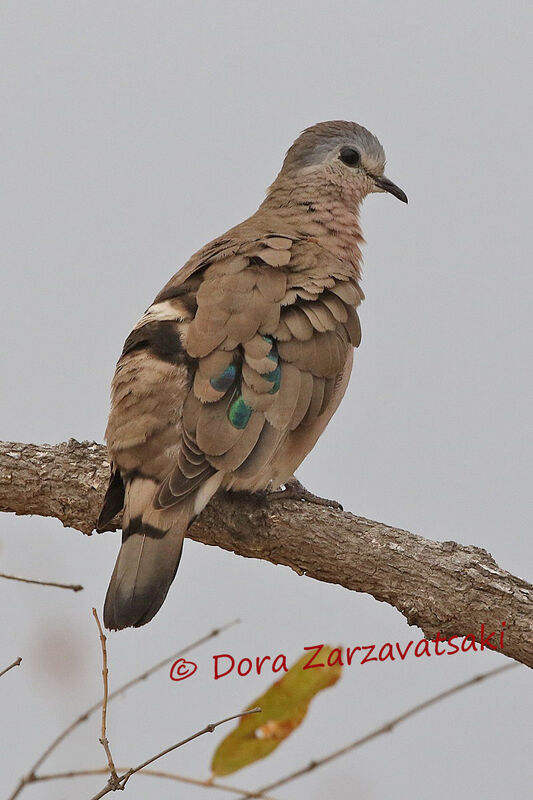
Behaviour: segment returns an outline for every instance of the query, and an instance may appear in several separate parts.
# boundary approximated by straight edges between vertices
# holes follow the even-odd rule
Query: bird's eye
[[[354,148],[350,147],[343,147],[340,151],[339,156],[340,160],[346,165],[350,167],[355,167],[360,164],[361,158],[359,151]]]

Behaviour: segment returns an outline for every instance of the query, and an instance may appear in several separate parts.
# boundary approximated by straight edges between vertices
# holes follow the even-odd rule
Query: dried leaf
[[[327,666],[328,657],[333,651],[331,647],[324,645],[315,659],[312,654],[307,653],[300,659],[277,681],[262,695],[249,705],[247,710],[258,706],[262,709],[261,713],[242,718],[236,728],[219,745],[212,759],[211,770],[215,776],[228,775],[268,755],[301,724],[307,713],[310,702],[316,694],[337,682],[341,675],[342,667],[339,663],[338,652],[330,659],[333,666]],[[322,663],[326,666],[304,667],[313,659],[317,664]]]

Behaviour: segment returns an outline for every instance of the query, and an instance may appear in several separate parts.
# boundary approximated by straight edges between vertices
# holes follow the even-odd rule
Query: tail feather
[[[158,511],[153,508],[152,500],[157,485],[149,480],[136,478],[126,485],[124,524],[122,543],[108,589],[104,606],[104,624],[108,629],[117,630],[129,627],[139,627],[149,622],[161,607],[176,573],[180,560],[185,532],[194,515],[193,500],[189,499],[174,509]]]
[[[167,508],[154,507],[162,485],[158,481],[138,476],[125,481],[122,545],[119,552],[106,597],[104,608],[104,624],[108,629],[117,630],[129,627],[139,627],[149,622],[159,610],[164,601],[177,570],[181,555],[184,537],[188,527],[209,501],[222,482],[223,472],[217,472],[205,481],[196,490]],[[105,507],[106,512],[113,515],[118,510],[111,500]],[[113,484],[110,491],[117,497],[117,485]]]
[[[104,531],[112,520],[123,508],[125,493],[125,487],[119,470],[112,466],[109,482],[101,511],[96,526],[96,530],[100,532]]]
[[[107,628],[117,630],[129,627],[139,627],[149,622],[161,607],[177,571],[182,551],[184,532],[175,526],[168,531],[158,531],[159,536],[154,536],[155,529],[148,533],[141,531],[127,536],[121,547],[107,593],[104,608],[104,623]]]

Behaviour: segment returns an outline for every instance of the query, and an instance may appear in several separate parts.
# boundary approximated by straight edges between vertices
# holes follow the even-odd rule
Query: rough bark
[[[453,542],[436,543],[406,531],[305,501],[223,494],[213,500],[190,529],[189,537],[204,544],[215,545],[243,556],[263,559],[291,567],[297,573],[366,593],[397,608],[410,624],[419,626],[427,638],[473,635],[479,642],[482,624],[486,634],[497,631],[491,641],[499,650],[502,622],[506,622],[502,653],[533,668],[533,586],[501,569],[486,550]],[[66,526],[91,534],[110,474],[105,446],[92,442],[71,441],[53,446],[0,442],[0,511],[56,517]]]

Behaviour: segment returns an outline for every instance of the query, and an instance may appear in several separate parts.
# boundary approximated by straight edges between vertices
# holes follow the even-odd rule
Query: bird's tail
[[[125,483],[123,534],[122,543],[108,589],[104,607],[104,624],[109,629],[116,630],[128,627],[139,627],[149,622],[161,607],[176,573],[181,555],[184,536],[194,514],[194,501],[188,498],[173,509],[155,510],[153,503],[155,493],[158,489],[157,483],[145,478],[137,477]]]

